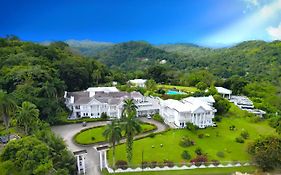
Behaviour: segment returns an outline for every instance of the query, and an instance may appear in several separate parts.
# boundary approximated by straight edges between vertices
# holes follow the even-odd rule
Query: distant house
[[[225,98],[230,99],[231,97],[232,91],[223,87],[215,87],[219,94],[221,94],[223,98]]]
[[[168,62],[164,59],[159,62],[161,64],[166,64]]]
[[[132,79],[134,80],[129,80],[128,82],[135,86],[140,87],[145,87],[145,84],[147,80],[145,79]]]
[[[171,99],[165,100],[161,100],[160,98],[160,113],[163,118],[164,118],[165,122],[171,126],[172,125],[177,128],[183,128],[185,127],[187,122],[189,122],[199,127],[199,128],[203,128],[214,125],[212,120],[214,117],[216,110],[213,106],[214,101],[213,97],[209,96],[211,97],[189,97],[184,99],[180,101]]]
[[[126,99],[133,99],[138,108],[137,109],[137,116],[145,116],[154,114],[159,112],[159,105],[157,100],[153,98],[149,97],[144,97],[141,93],[137,92],[130,92],[132,93],[124,92],[120,92],[117,88],[113,87],[91,87],[85,91],[69,92],[65,92],[65,103],[68,108],[72,111],[70,118],[74,119],[82,117],[100,118],[102,113],[106,113],[109,116],[115,118],[120,118],[122,113],[124,101]]]
[[[266,114],[266,112],[262,110],[258,109],[255,109],[253,102],[247,97],[245,96],[232,96],[230,100],[230,102],[232,102],[241,109],[244,110],[248,111],[248,112],[252,113],[261,117],[265,114]]]

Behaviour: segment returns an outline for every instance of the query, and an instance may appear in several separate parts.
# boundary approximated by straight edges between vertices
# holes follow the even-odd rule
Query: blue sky
[[[24,40],[37,41],[63,40],[74,39],[79,40],[88,39],[96,41],[114,42],[114,43],[132,40],[144,40],[155,44],[185,42],[211,46],[232,44],[247,40],[257,39],[269,41],[277,39],[281,39],[281,0],[171,0],[68,0],[17,0],[0,0],[0,36],[11,34],[15,34]]]

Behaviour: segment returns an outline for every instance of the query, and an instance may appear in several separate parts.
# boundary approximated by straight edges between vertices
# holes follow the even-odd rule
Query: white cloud
[[[280,26],[274,27],[271,26],[266,29],[266,30],[273,40],[281,40],[281,23],[278,25]]]
[[[242,19],[232,24],[213,34],[202,40],[202,42],[213,43],[224,43],[228,44],[233,43],[237,43],[242,41],[255,39],[262,40],[270,40],[272,39],[265,30],[270,26],[275,25],[280,22],[281,12],[281,0],[274,0],[269,3],[265,4],[260,4],[259,8],[256,9],[254,13],[249,14]],[[276,31],[270,28],[271,34],[273,30],[275,35]]]
[[[259,1],[257,0],[244,0],[251,5],[258,6],[259,5]]]

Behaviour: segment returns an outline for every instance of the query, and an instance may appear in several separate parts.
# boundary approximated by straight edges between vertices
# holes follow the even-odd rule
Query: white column
[[[102,160],[103,162],[102,157],[102,152],[101,151],[99,152],[100,156],[100,168],[102,171]]]
[[[204,113],[203,118],[203,124],[205,128],[206,122],[206,113]]]
[[[107,166],[107,153],[105,149],[104,154],[104,164],[106,168]]]
[[[82,161],[83,171],[84,175],[86,173],[85,164],[85,158],[83,154],[82,156]]]
[[[77,160],[78,175],[79,173],[80,175],[80,163],[79,156],[80,155],[76,156]]]

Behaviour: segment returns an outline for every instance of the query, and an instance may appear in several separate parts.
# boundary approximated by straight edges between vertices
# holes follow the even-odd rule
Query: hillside
[[[66,40],[65,43],[67,43],[74,51],[75,52],[79,53],[85,56],[95,56],[98,52],[106,50],[114,45],[113,43],[105,42],[98,42],[90,40]]]
[[[214,49],[203,47],[202,47],[198,45],[186,43],[178,43],[174,44],[165,44],[157,45],[156,47],[166,51],[168,52],[172,52],[189,56],[196,57],[200,54],[205,53],[203,54],[207,54],[213,50],[215,50]]]
[[[130,41],[132,42],[128,42],[117,44],[110,48],[104,51],[99,52],[96,56],[96,58],[107,65],[111,67],[118,67],[127,70],[134,70],[138,69],[139,70],[144,68],[150,65],[160,64],[161,59],[162,60],[166,60],[167,64],[171,64],[175,65],[177,60],[176,58],[178,57],[176,54],[167,52],[161,49],[155,47],[148,43],[144,42]]]

